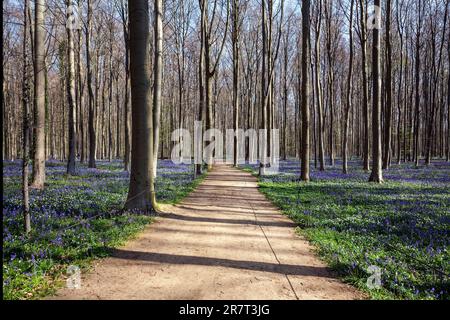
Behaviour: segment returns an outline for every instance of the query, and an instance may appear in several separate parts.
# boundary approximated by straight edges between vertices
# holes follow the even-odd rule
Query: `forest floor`
[[[100,299],[116,286],[126,285],[126,281],[148,289],[145,294],[159,299],[169,297],[161,294],[163,288],[170,287],[170,298],[229,298],[231,293],[225,288],[236,287],[236,298],[256,297],[279,298],[358,298],[366,296],[332,278],[326,264],[344,282],[352,285],[374,299],[449,299],[450,289],[450,163],[436,159],[428,166],[403,163],[384,171],[385,184],[378,185],[367,182],[369,173],[364,171],[360,160],[349,161],[349,174],[343,174],[339,160],[323,172],[311,165],[311,182],[307,184],[298,181],[300,165],[297,159],[281,160],[279,174],[256,178],[247,173],[224,167],[210,173],[204,182],[196,189],[203,177],[195,178],[192,165],[175,165],[169,160],[158,160],[157,200],[164,205],[165,216],[156,217],[120,212],[127,195],[129,174],[123,171],[121,161],[99,161],[96,169],[90,169],[79,163],[76,176],[66,176],[64,162],[48,160],[46,188],[42,191],[31,190],[31,208],[32,230],[30,237],[24,237],[21,204],[21,161],[3,161],[3,299],[37,299],[54,294],[57,287],[64,286],[69,266],[79,266],[83,272],[93,270],[81,284],[94,286],[93,280],[99,279]],[[112,269],[120,266],[138,271],[111,278],[97,271],[107,267],[108,260]],[[58,292],[68,297],[98,298],[85,288],[81,290]],[[372,266],[380,269],[381,287],[370,289],[367,281],[373,274]],[[258,164],[242,166],[244,170],[257,174]],[[346,287],[335,297],[333,289],[322,291],[319,286],[328,288]],[[312,254],[311,246],[302,239],[307,239],[325,265]],[[291,221],[266,200],[263,194],[288,217]],[[138,238],[121,247],[128,240],[140,234]]]
[[[3,299],[36,299],[54,293],[61,279],[75,271],[74,267],[79,267],[82,272],[89,269],[93,260],[107,256],[111,253],[111,248],[118,246],[142,231],[146,225],[153,221],[153,217],[130,212],[120,212],[127,197],[130,173],[123,171],[123,161],[97,161],[97,168],[87,168],[86,164],[77,163],[77,175],[70,176],[66,175],[66,163],[55,160],[47,161],[46,166],[47,177],[44,190],[30,190],[30,202],[32,231],[28,238],[23,233],[21,182],[21,161],[3,161],[3,245],[2,249],[3,261]],[[204,176],[194,177],[192,165],[175,165],[169,160],[159,160],[156,183],[157,198],[160,203],[177,203],[194,189]]]
[[[135,239],[130,241],[124,246],[113,249],[111,257],[97,261],[92,271],[83,275],[80,289],[62,288],[52,299],[362,299],[366,296],[351,286],[340,282],[321,260],[317,258],[311,245],[295,233],[295,224],[285,216],[258,191],[257,179],[248,173],[220,164],[214,168],[197,188],[179,204],[163,206],[163,213]]]
[[[326,171],[320,171],[311,165],[311,182],[307,183],[299,182],[300,167],[298,160],[292,159],[280,162],[279,174],[259,177],[260,191],[265,195],[298,225],[297,233],[308,239],[317,250],[320,257],[347,282],[366,292],[374,299],[450,299],[450,163],[435,159],[428,167],[422,163],[417,167],[412,163],[393,164],[389,169],[382,172],[386,181],[382,184],[375,184],[367,182],[370,173],[363,170],[361,161],[355,160],[349,162],[349,174],[342,174],[342,161],[337,161],[334,166],[326,166]],[[375,284],[375,268],[379,271],[379,284],[369,288],[368,283]],[[246,170],[257,173],[258,165],[247,165]]]

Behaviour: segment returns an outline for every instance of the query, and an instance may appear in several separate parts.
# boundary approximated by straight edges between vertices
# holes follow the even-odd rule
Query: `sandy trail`
[[[52,299],[360,299],[365,297],[354,288],[337,280],[315,255],[307,241],[297,236],[294,231],[294,223],[278,211],[257,189],[257,180],[249,174],[225,165],[217,165],[193,193],[176,206],[164,206],[166,213],[159,217],[134,240],[115,250],[112,256],[98,261],[91,272],[83,275],[80,289],[62,288]]]

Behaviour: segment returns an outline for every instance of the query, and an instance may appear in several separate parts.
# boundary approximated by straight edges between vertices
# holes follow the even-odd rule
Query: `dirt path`
[[[179,205],[165,207],[166,214],[160,217],[137,238],[114,252],[113,256],[99,261],[91,272],[83,276],[80,289],[61,289],[53,299],[358,299],[364,297],[357,290],[335,279],[321,261],[313,254],[311,246],[293,232],[295,225],[278,211],[257,189],[257,180],[249,174],[224,165],[217,165],[198,188]]]

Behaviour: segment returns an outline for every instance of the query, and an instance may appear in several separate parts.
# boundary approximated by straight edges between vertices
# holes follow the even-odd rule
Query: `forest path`
[[[316,256],[308,242],[296,235],[294,223],[282,214],[257,190],[257,179],[249,174],[226,165],[216,165],[195,191],[176,206],[164,206],[164,213],[134,240],[115,250],[112,256],[98,261],[92,271],[82,276],[81,289],[62,288],[52,299],[361,299],[365,296],[352,287],[337,280]]]

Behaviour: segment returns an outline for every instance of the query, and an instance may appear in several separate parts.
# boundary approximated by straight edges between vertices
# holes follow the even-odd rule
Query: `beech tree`
[[[349,116],[351,111],[352,105],[352,87],[353,65],[353,16],[354,0],[350,0],[350,13],[348,18],[349,22],[349,55],[348,74],[347,81],[346,98],[344,116],[344,121],[343,144],[342,150],[343,160],[343,173],[348,173],[348,138],[349,120]]]
[[[363,166],[364,170],[368,171],[370,170],[369,163],[369,96],[368,90],[367,59],[367,27],[366,23],[367,19],[367,2],[363,0],[359,0],[359,31],[358,35],[360,40],[361,50],[361,62],[362,66],[361,70],[362,74],[362,90],[363,119],[364,123],[363,144]]]
[[[29,131],[30,123],[29,105],[30,99],[30,87],[29,89],[30,68],[28,50],[28,26],[29,4],[29,0],[24,0],[23,21],[23,30],[22,53],[23,60],[22,89],[23,130],[22,169],[22,185],[23,207],[23,212],[25,231],[27,235],[31,230],[31,225],[28,182],[29,176],[29,149],[30,145],[29,141],[30,135]]]
[[[390,165],[391,159],[391,136],[392,126],[391,122],[392,114],[392,56],[391,33],[391,0],[387,0],[386,3],[386,69],[386,81],[385,85],[386,97],[385,120],[384,146],[383,161],[383,169],[388,169]]]
[[[45,39],[44,14],[46,7],[45,0],[35,0],[34,47],[34,125],[33,123],[34,130],[33,167],[32,188],[43,189],[45,180],[45,162],[46,158],[45,151],[45,98],[44,85],[46,68],[45,65],[45,58],[44,43]]]
[[[96,167],[96,150],[97,152],[96,143],[95,118],[95,110],[94,91],[92,81],[93,83],[93,73],[91,65],[91,44],[92,14],[92,5],[91,0],[87,0],[87,20],[85,34],[86,32],[86,54],[87,76],[88,98],[88,116],[89,138],[89,158],[88,165],[91,169]]]
[[[156,176],[159,143],[160,121],[162,92],[163,59],[163,4],[162,0],[154,0],[154,28],[155,32],[154,61],[154,69],[153,73],[154,77],[153,86],[153,130],[154,128],[153,137],[153,163],[152,161],[153,169],[153,177],[155,180]],[[153,192],[152,200],[155,197]]]
[[[314,44],[315,51],[314,55],[315,59],[314,61],[315,79],[314,81],[315,85],[316,102],[318,114],[318,134],[319,156],[319,161],[320,165],[319,170],[324,172],[325,168],[323,134],[323,116],[322,95],[321,74],[321,68],[320,45],[322,25],[322,17],[323,13],[322,4],[322,0],[319,0],[316,4],[316,14],[314,30],[315,30],[315,39]]]
[[[235,131],[234,142],[233,158],[233,162],[234,166],[238,166],[238,159],[239,155],[238,152],[239,148],[238,143],[239,139],[238,135],[239,123],[239,89],[240,83],[239,68],[240,64],[239,55],[239,43],[240,19],[240,0],[232,0],[232,25],[233,67],[233,127]]]
[[[67,23],[66,27],[67,31],[67,55],[68,59],[67,74],[67,92],[69,111],[69,157],[67,167],[67,173],[71,175],[75,175],[76,147],[76,110],[77,110],[75,94],[75,69],[74,46],[74,35],[73,30],[75,26],[70,21],[73,17],[73,5],[71,0],[66,0],[67,10]]]
[[[121,20],[125,49],[125,59],[124,63],[125,69],[124,92],[123,102],[124,110],[124,150],[124,170],[129,172],[130,166],[130,156],[131,152],[130,139],[130,118],[129,113],[130,87],[130,75],[129,50],[130,52],[129,43],[129,25],[127,8],[128,4],[124,0],[120,0],[119,8],[119,12]]]
[[[201,13],[201,20],[203,55],[203,70],[202,81],[204,81],[204,89],[205,109],[206,113],[205,118],[205,130],[213,129],[214,123],[213,115],[215,110],[213,110],[213,79],[216,74],[226,40],[228,30],[229,18],[229,0],[226,0],[226,7],[218,5],[219,0],[214,0],[212,8],[211,19],[209,13],[209,0],[199,0],[199,4]],[[220,35],[220,31],[218,31],[216,17],[222,18],[224,17],[220,14],[218,6],[225,8],[226,14],[222,39],[219,39]],[[213,46],[215,43],[218,47],[216,48],[217,53],[214,57],[213,52]],[[212,166],[212,157],[208,161],[208,171]]]
[[[129,16],[130,40],[130,64],[132,112],[132,144],[131,163],[130,182],[128,196],[125,206],[126,209],[134,209],[149,212],[154,211],[156,206],[153,169],[153,146],[154,142],[153,117],[153,107],[151,103],[151,70],[149,65],[150,57],[149,42],[150,38],[149,23],[150,23],[148,1],[146,0],[135,0],[128,3]],[[160,2],[155,0],[155,18],[160,19]],[[155,71],[159,71],[160,66],[157,62],[155,65]],[[159,97],[153,99],[153,104],[159,103]],[[161,25],[161,22],[156,22],[155,26]],[[160,81],[159,75],[154,80]],[[157,93],[157,87],[155,84],[155,93]],[[148,137],[143,140],[142,137]]]
[[[372,59],[372,80],[373,84],[372,93],[373,97],[372,110],[372,133],[373,137],[372,154],[373,163],[372,170],[369,181],[379,183],[383,183],[382,166],[381,121],[381,86],[380,63],[380,53],[381,49],[380,30],[377,26],[373,28]],[[374,5],[380,7],[380,0],[374,0]]]
[[[310,123],[309,102],[310,87],[309,80],[310,52],[309,48],[310,46],[310,0],[302,1],[302,87],[301,113],[302,117],[302,143],[301,166],[301,181],[310,181],[310,131],[309,127]]]

